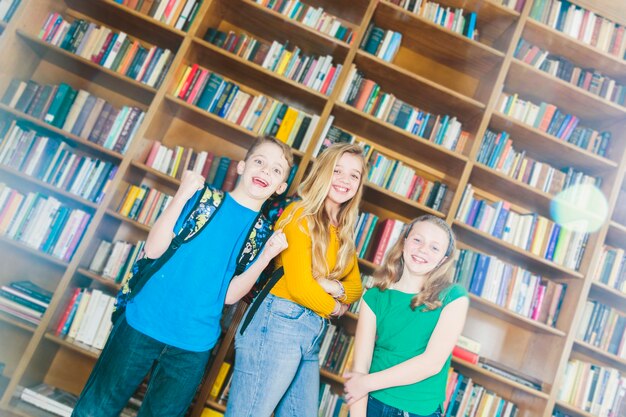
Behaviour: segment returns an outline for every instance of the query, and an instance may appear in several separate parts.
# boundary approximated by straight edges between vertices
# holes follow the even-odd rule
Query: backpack
[[[137,295],[153,274],[161,268],[174,254],[181,245],[191,240],[200,233],[219,209],[224,199],[224,192],[206,185],[200,194],[189,215],[183,224],[181,230],[172,240],[167,250],[158,259],[142,258],[136,261],[131,268],[130,275],[117,294],[112,315],[112,321],[115,322],[125,310],[127,304]],[[249,232],[247,240],[241,249],[237,258],[237,264],[233,277],[242,273],[254,262],[272,232],[273,220],[277,218],[268,218],[268,214],[282,212],[279,204],[270,210],[261,210]],[[266,279],[265,275],[259,279]]]

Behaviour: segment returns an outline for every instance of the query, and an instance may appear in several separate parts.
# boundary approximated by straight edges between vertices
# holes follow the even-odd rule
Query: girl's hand
[[[370,390],[368,386],[368,374],[361,373],[355,372],[347,372],[343,375],[346,380],[344,384],[344,396],[346,401],[349,406],[369,394]]]
[[[263,255],[267,257],[268,261],[272,259],[288,247],[287,239],[285,235],[282,231],[282,229],[277,229],[268,240],[265,245],[263,249]]]

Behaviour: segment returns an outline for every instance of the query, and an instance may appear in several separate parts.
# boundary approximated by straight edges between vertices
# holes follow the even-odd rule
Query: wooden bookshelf
[[[461,247],[486,253],[568,286],[556,328],[525,318],[473,294],[465,332],[482,343],[485,356],[545,382],[541,392],[462,361],[453,360],[453,367],[520,407],[519,417],[550,417],[555,408],[577,417],[592,416],[557,399],[569,358],[578,356],[625,371],[624,360],[575,339],[585,300],[592,298],[616,307],[625,305],[626,294],[591,280],[604,243],[616,246],[626,241],[626,227],[617,215],[626,192],[626,108],[597,96],[521,62],[512,55],[520,38],[584,67],[591,65],[603,74],[626,84],[626,62],[528,18],[534,0],[529,0],[520,14],[491,0],[440,0],[443,6],[477,12],[478,41],[456,34],[385,0],[356,0],[349,2],[311,0],[312,5],[325,8],[355,33],[349,44],[248,0],[204,0],[189,31],[182,31],[111,0],[24,0],[10,24],[0,25],[0,49],[13,59],[0,61],[0,89],[3,94],[12,77],[52,84],[64,82],[110,101],[114,106],[131,105],[145,110],[145,117],[127,151],[122,155],[0,103],[0,114],[60,138],[83,153],[117,164],[119,169],[102,201],[96,204],[0,165],[0,181],[22,191],[37,190],[89,211],[93,216],[73,259],[68,263],[1,236],[1,285],[22,278],[22,271],[31,271],[33,280],[55,294],[39,326],[33,326],[0,312],[0,340],[11,340],[10,350],[4,351],[5,342],[0,343],[0,361],[5,362],[10,385],[0,399],[0,409],[29,417],[37,412],[15,397],[20,386],[31,386],[47,380],[77,395],[100,352],[53,334],[74,288],[89,286],[114,295],[120,285],[88,270],[101,239],[134,242],[144,238],[151,228],[115,212],[128,184],[145,184],[171,194],[180,181],[143,164],[153,140],[171,148],[177,145],[240,159],[258,135],[174,96],[183,66],[196,63],[237,83],[243,91],[265,95],[321,117],[308,150],[294,152],[298,163],[296,186],[314,161],[313,146],[331,115],[334,125],[359,137],[380,151],[448,185],[448,192],[441,209],[437,211],[371,183],[365,184],[363,209],[380,217],[407,220],[427,212],[452,223]],[[570,166],[601,178],[613,219],[590,237],[579,271],[560,266],[455,220],[456,211],[467,183],[525,210],[548,216],[554,196],[510,178],[475,161],[486,129],[509,132],[515,149],[524,149],[528,156],[559,169]],[[46,15],[54,10],[68,20],[83,18],[122,31],[146,44],[170,49],[175,57],[162,83],[156,89],[37,38]],[[338,101],[352,63],[383,90],[412,105],[437,114],[455,116],[471,136],[462,151],[452,151]],[[265,42],[289,42],[308,54],[333,56],[333,65],[343,65],[334,89],[327,96],[203,40],[208,28],[247,34]],[[613,132],[612,145],[604,158],[504,115],[496,107],[501,91],[520,93],[535,102],[549,102],[581,118],[581,125]],[[402,43],[395,59],[390,63],[358,49],[369,23],[402,33]],[[232,360],[234,327],[224,333],[190,415],[198,417],[205,406],[223,412],[226,406],[206,399],[223,360]],[[574,0],[624,25],[626,7],[609,0]],[[344,378],[321,369],[322,380],[339,390]],[[357,315],[349,312],[340,322],[350,332],[354,331]],[[360,258],[360,270],[370,275],[379,266]],[[233,327],[243,316],[243,306],[237,312]]]

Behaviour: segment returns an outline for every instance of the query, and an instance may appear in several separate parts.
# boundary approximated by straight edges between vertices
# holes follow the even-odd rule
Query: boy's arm
[[[392,367],[375,373],[364,375],[355,375],[348,380],[345,385],[346,399],[350,405],[355,403],[371,392],[391,387],[412,384],[423,380],[438,373],[442,368],[449,356],[463,328],[470,300],[466,297],[461,297],[449,303],[443,310],[429,341],[425,351],[421,354]]]
[[[148,258],[157,259],[166,251],[175,235],[173,231],[177,221],[183,210],[187,202],[196,192],[204,187],[204,177],[194,172],[187,170],[182,174],[181,183],[176,193],[168,206],[163,211],[152,227],[148,235],[144,249],[144,253]]]
[[[354,351],[352,371],[343,375],[349,380],[355,375],[365,375],[369,373],[375,344],[376,330],[376,316],[366,302],[362,300],[357,326],[354,343]],[[366,417],[368,396],[366,396],[353,403],[350,407],[350,415],[353,417]]]
[[[260,275],[274,257],[288,246],[286,238],[282,230],[276,230],[268,240],[257,260],[245,271],[241,274],[234,277],[230,283],[226,295],[225,304],[234,304],[246,295],[255,283]]]

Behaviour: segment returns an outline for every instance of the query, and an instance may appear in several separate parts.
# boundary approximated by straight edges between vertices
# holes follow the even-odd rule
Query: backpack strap
[[[241,336],[251,321],[254,315],[260,306],[262,302],[269,292],[280,279],[284,274],[284,270],[282,266],[273,272],[270,278],[267,283],[256,297],[253,302],[250,306],[243,320],[240,330]]]

